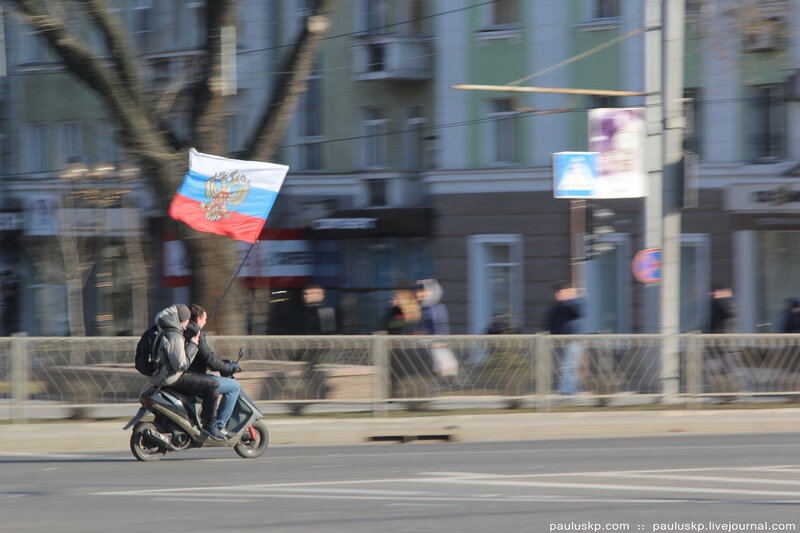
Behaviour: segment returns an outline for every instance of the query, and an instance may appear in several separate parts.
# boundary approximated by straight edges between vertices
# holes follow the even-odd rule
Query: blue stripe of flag
[[[229,210],[237,212],[245,215],[266,219],[274,203],[278,193],[265,189],[251,186],[245,200],[237,206],[228,205]],[[178,191],[178,193],[188,198],[201,202],[208,202],[212,198],[207,198],[205,192],[205,184],[210,178],[190,169],[184,176],[184,180]]]

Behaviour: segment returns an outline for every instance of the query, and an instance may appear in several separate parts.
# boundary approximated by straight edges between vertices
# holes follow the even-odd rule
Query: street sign
[[[561,152],[553,154],[553,175],[554,179],[553,190],[554,198],[572,198],[585,199],[594,197],[599,170],[598,163],[598,154],[591,152]]]
[[[641,251],[636,254],[632,262],[632,273],[637,280],[643,283],[656,283],[661,281],[662,263],[662,250],[657,249],[646,249]]]

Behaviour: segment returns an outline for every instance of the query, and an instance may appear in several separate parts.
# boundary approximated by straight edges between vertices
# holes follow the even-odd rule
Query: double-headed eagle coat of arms
[[[206,218],[210,221],[214,221],[229,218],[230,214],[229,206],[238,206],[243,202],[250,190],[250,182],[244,174],[240,174],[238,170],[234,170],[227,172],[218,172],[205,182],[205,196],[211,200],[207,202],[201,202],[200,207],[206,211]]]

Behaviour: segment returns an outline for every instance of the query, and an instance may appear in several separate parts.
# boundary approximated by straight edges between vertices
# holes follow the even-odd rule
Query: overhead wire
[[[472,5],[432,14],[418,17],[398,22],[383,25],[370,29],[377,31],[421,21],[472,9],[486,5],[492,4],[497,0],[487,0]],[[288,44],[279,45],[240,52],[240,55],[251,53],[275,50],[294,46],[293,42]],[[343,37],[368,35],[368,32],[362,30],[360,31],[354,31],[321,38],[320,40],[330,40]]]

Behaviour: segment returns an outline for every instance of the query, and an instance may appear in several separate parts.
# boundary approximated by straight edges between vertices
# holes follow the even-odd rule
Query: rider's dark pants
[[[184,394],[195,395],[202,398],[202,405],[201,418],[203,425],[213,425],[215,420],[217,400],[219,396],[219,382],[209,375],[187,372],[185,372],[177,381],[169,385],[170,388]]]

